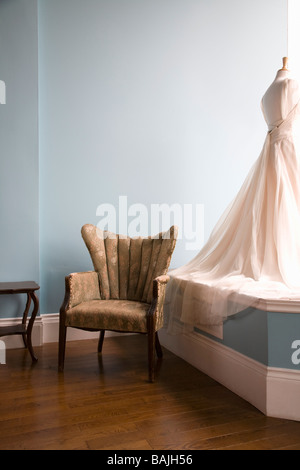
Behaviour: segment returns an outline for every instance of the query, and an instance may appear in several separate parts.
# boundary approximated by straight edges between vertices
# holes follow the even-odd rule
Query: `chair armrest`
[[[170,278],[168,275],[162,275],[158,277],[152,282],[157,283],[160,285],[165,285],[169,282]]]
[[[75,306],[81,303],[86,302],[92,300],[101,300],[99,281],[98,273],[94,271],[87,272],[73,273],[65,278],[65,298],[62,306],[60,311],[66,311]]]
[[[152,302],[151,307],[148,314],[148,319],[154,321],[155,330],[157,331],[163,327],[164,321],[163,314],[163,310],[165,298],[167,284],[171,278],[167,275],[162,275],[153,280],[153,298]]]

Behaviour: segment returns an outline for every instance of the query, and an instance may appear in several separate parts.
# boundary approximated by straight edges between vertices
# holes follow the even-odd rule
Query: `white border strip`
[[[32,338],[33,346],[41,346],[47,343],[58,343],[59,337],[59,314],[46,314],[37,317],[34,323]],[[72,328],[67,328],[67,341],[74,341],[99,338],[99,332],[94,333]],[[16,349],[24,347],[23,341],[21,335],[14,335],[12,336],[1,337],[1,339],[5,344],[7,349]],[[0,319],[0,327],[5,327],[20,324],[22,320],[21,318],[14,318],[12,319]],[[107,332],[105,337],[118,336],[123,333]]]
[[[41,346],[43,343],[43,321],[41,317],[37,317],[35,321],[33,330],[32,335],[32,342],[33,346]],[[7,349],[13,349],[24,348],[23,340],[21,335],[13,335],[11,336],[5,336],[0,338],[4,342]],[[16,326],[22,323],[22,318],[14,318],[12,319],[0,319],[0,327]]]

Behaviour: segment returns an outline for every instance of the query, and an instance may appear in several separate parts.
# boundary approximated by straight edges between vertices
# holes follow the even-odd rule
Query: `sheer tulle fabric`
[[[230,205],[217,224],[207,243],[198,255],[189,264],[170,272],[171,279],[168,285],[165,306],[165,310],[169,332],[175,332],[182,327],[220,324],[229,316],[233,315],[251,306],[255,307],[261,299],[300,299],[300,168],[295,136],[295,130],[299,125],[300,104],[298,103],[289,113],[285,119],[268,125],[270,130],[267,136],[260,156],[251,170],[234,201]]]

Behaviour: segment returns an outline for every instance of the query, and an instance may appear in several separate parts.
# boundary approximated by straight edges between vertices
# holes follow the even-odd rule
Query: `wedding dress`
[[[262,110],[269,129],[262,151],[233,202],[229,206],[217,224],[205,246],[195,258],[186,265],[168,273],[171,278],[167,287],[165,310],[169,332],[175,331],[182,325],[193,327],[204,325],[218,325],[229,317],[251,306],[255,307],[261,299],[300,299],[300,147],[298,142],[300,135],[300,90],[297,82],[290,78],[288,71],[280,70],[262,100]]]

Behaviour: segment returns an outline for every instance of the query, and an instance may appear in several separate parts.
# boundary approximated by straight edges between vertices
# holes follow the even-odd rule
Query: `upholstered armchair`
[[[68,326],[89,331],[100,331],[98,352],[101,353],[106,330],[127,333],[139,333],[148,335],[148,351],[149,381],[154,382],[155,349],[158,357],[162,357],[162,351],[157,332],[163,327],[163,307],[167,282],[170,280],[167,274],[179,231],[175,225],[167,232],[161,233],[155,237],[141,238],[132,238],[105,232],[92,225],[85,225],[82,229],[82,236],[90,254],[94,267],[94,271],[69,274],[65,280],[65,298],[60,311],[59,356],[59,370],[64,371],[66,336]]]

